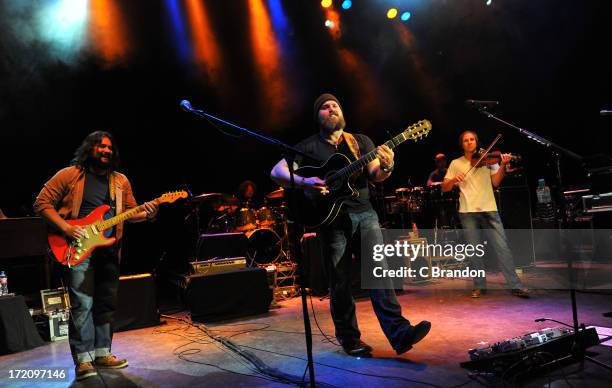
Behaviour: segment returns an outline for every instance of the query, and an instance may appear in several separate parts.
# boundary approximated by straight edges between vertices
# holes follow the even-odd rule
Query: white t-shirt
[[[491,176],[497,173],[500,165],[496,164],[491,166],[475,167],[472,170],[466,177],[464,181],[458,184],[460,190],[459,207],[459,213],[497,211],[497,207],[492,187]],[[464,156],[455,159],[451,162],[444,179],[452,179],[461,172],[465,173],[471,168],[471,162]]]

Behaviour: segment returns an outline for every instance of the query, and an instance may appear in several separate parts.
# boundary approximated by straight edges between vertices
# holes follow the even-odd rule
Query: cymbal
[[[283,189],[282,187],[278,189],[269,193],[264,197],[267,199],[272,199],[283,198],[284,196],[284,187]]]
[[[208,204],[213,210],[218,211],[224,211],[228,210],[233,211],[237,210],[239,205],[239,200],[234,196],[229,194],[221,193],[204,193],[197,196],[192,197],[191,200],[193,202],[202,202]]]
[[[223,196],[228,194],[218,193],[204,193],[199,195],[191,197],[191,201],[198,202],[214,200],[218,200],[219,199]]]

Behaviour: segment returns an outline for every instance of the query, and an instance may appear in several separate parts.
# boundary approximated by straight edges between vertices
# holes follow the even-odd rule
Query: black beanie
[[[333,95],[329,93],[325,93],[323,94],[322,94],[315,100],[314,105],[314,120],[318,125],[318,113],[320,109],[321,106],[327,101],[332,100],[336,102],[342,111],[342,108],[338,99]]]

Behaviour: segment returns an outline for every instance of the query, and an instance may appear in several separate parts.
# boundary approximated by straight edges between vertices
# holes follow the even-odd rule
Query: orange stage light
[[[125,23],[117,3],[111,0],[92,0],[90,4],[91,23],[89,27],[90,41],[93,43],[94,49],[104,60],[109,67],[126,59],[129,46]]]

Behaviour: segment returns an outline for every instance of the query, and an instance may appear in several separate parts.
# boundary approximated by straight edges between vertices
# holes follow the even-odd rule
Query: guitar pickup
[[[99,232],[96,227],[95,225],[91,225],[91,228],[94,234],[94,235],[98,235],[99,233]]]

